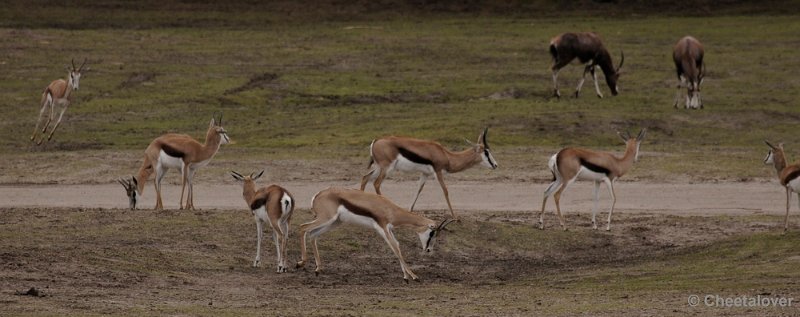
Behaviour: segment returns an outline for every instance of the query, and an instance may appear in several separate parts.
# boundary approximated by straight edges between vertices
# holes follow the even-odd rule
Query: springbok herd
[[[295,267],[303,267],[307,260],[306,240],[309,235],[313,243],[317,275],[323,266],[317,248],[317,237],[343,223],[351,223],[375,229],[399,259],[405,280],[417,278],[405,261],[393,232],[395,227],[411,227],[417,232],[424,252],[431,252],[437,235],[449,224],[458,219],[452,208],[444,178],[444,173],[456,173],[480,164],[492,169],[498,168],[488,142],[488,127],[479,134],[476,144],[468,141],[469,148],[456,152],[450,151],[437,142],[406,137],[390,136],[375,139],[370,146],[369,171],[363,176],[359,190],[340,188],[328,188],[317,193],[312,200],[313,221],[301,225],[299,229],[301,258]],[[203,144],[184,134],[165,134],[153,140],[146,149],[142,164],[135,176],[118,180],[126,190],[130,208],[134,209],[143,193],[145,184],[153,172],[156,199],[155,210],[162,210],[161,180],[170,168],[180,169],[182,177],[180,209],[194,210],[192,181],[198,169],[208,164],[222,145],[231,142],[220,117],[211,119]],[[566,228],[560,209],[560,196],[569,185],[578,179],[594,181],[592,221],[593,229],[597,229],[596,217],[600,183],[606,183],[612,199],[605,230],[610,230],[611,218],[616,200],[613,185],[615,181],[627,172],[638,159],[640,144],[647,134],[644,128],[636,136],[618,133],[626,146],[622,158],[609,153],[579,148],[564,148],[550,158],[548,164],[554,179],[545,190],[539,217],[539,228],[544,229],[543,217],[548,197],[553,196],[562,230]],[[244,175],[232,170],[231,176],[242,185],[243,197],[253,214],[257,227],[257,249],[253,267],[259,267],[264,223],[268,221],[273,230],[273,238],[277,251],[277,272],[287,272],[286,247],[295,200],[288,190],[277,185],[257,188],[254,182],[264,174],[263,170],[257,174]],[[625,57],[622,52],[619,65],[614,69],[611,56],[595,33],[563,33],[551,39],[549,51],[553,59],[552,72],[555,97],[560,97],[557,78],[560,69],[576,59],[585,69],[574,94],[578,98],[587,73],[591,73],[598,98],[602,98],[595,70],[599,65],[613,96],[618,94],[617,84]],[[678,41],[673,50],[673,57],[679,81],[674,107],[679,105],[681,87],[686,86],[685,108],[703,108],[699,89],[704,77],[703,46],[694,37],[686,36]],[[81,73],[90,70],[85,68],[86,60],[77,68],[73,60],[67,80],[59,79],[52,82],[43,90],[40,115],[30,141],[41,144],[53,118],[56,106],[63,108],[47,139],[51,139],[69,105],[73,90],[78,90]],[[408,210],[403,208],[381,195],[381,185],[386,176],[394,170],[420,173],[418,187]],[[784,232],[788,229],[789,200],[792,192],[797,193],[800,201],[800,164],[787,166],[782,143],[775,146],[767,142],[770,149],[764,164],[774,164],[787,196]],[[425,183],[430,179],[438,180],[451,216],[440,223],[412,212]],[[41,131],[41,139],[35,140],[48,106],[51,112]],[[365,188],[372,181],[376,194],[366,193]]]

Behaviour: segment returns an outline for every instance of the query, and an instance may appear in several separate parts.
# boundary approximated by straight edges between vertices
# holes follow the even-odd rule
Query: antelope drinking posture
[[[790,207],[790,197],[792,192],[797,193],[799,203],[800,201],[800,163],[796,163],[791,165],[787,165],[787,161],[783,146],[783,143],[779,143],[777,147],[766,141],[765,142],[770,148],[770,149],[764,161],[765,164],[773,164],[777,172],[780,183],[786,190],[786,211],[784,229],[785,233],[788,229],[788,218]]]
[[[40,104],[41,108],[37,122],[30,140],[35,141],[36,136],[40,124],[44,118],[46,109],[50,107],[50,114],[41,131],[42,135],[40,140],[35,144],[39,145],[43,142],[47,129],[54,118],[55,107],[61,107],[61,112],[47,139],[49,141],[60,124],[64,114],[71,102],[72,91],[79,89],[80,80],[82,71],[90,71],[88,67],[84,70],[83,68],[86,63],[86,58],[80,67],[76,68],[73,59],[71,63],[71,67],[67,66],[68,73],[67,80],[59,79],[52,81],[43,91]]]
[[[242,183],[243,191],[243,197],[253,214],[257,227],[257,252],[252,266],[256,267],[260,266],[261,242],[263,235],[263,223],[269,222],[273,230],[273,239],[276,246],[278,262],[277,271],[279,273],[286,272],[288,267],[286,263],[287,251],[286,244],[289,232],[289,224],[295,204],[292,195],[285,189],[276,185],[272,185],[256,189],[255,180],[259,178],[264,174],[263,169],[259,174],[255,175],[244,176],[234,171],[230,172],[233,178]]]
[[[369,165],[371,169],[362,179],[360,188],[363,192],[368,182],[372,181],[377,194],[381,195],[381,183],[389,172],[395,170],[421,173],[418,189],[409,209],[412,211],[427,179],[434,177],[438,180],[443,192],[449,209],[453,218],[456,218],[449,199],[448,190],[444,182],[443,176],[444,172],[453,173],[463,171],[480,163],[489,168],[494,169],[498,166],[490,151],[487,141],[488,127],[479,135],[477,144],[472,144],[471,148],[458,152],[452,152],[446,149],[440,144],[436,142],[405,137],[390,136],[381,138],[373,141],[370,147],[371,159]]]
[[[415,230],[419,237],[424,252],[431,252],[437,235],[453,220],[446,220],[437,225],[435,221],[413,213],[394,204],[385,197],[356,190],[340,188],[328,188],[316,194],[312,201],[312,212],[316,218],[312,221],[301,225],[300,230],[301,260],[297,263],[297,267],[303,267],[307,260],[306,243],[306,236],[310,234],[313,243],[317,274],[322,270],[322,266],[317,245],[317,240],[320,235],[336,227],[342,223],[350,223],[374,229],[387,243],[399,260],[405,281],[409,279],[419,280],[404,259],[399,244],[394,235],[393,229],[399,227],[409,227]]]
[[[592,215],[593,229],[597,229],[596,216],[598,206],[600,181],[604,182],[608,187],[612,200],[611,208],[608,215],[608,222],[606,230],[610,230],[611,217],[614,209],[616,199],[613,187],[614,181],[626,173],[638,159],[640,143],[646,134],[646,129],[642,129],[637,137],[633,138],[628,134],[624,136],[618,133],[627,146],[623,157],[619,158],[609,153],[577,148],[564,148],[550,158],[548,165],[550,170],[554,177],[554,181],[548,186],[544,194],[539,222],[540,229],[544,229],[543,218],[545,207],[548,197],[554,193],[554,198],[561,227],[566,230],[564,220],[560,210],[560,197],[564,190],[573,182],[577,180],[590,180],[594,182],[594,205]]]
[[[704,49],[702,44],[696,39],[690,36],[686,36],[678,41],[673,49],[673,58],[676,68],[679,81],[678,88],[673,107],[677,108],[681,93],[679,92],[684,84],[687,88],[687,92],[685,104],[686,109],[693,108],[691,109],[703,108],[703,104],[700,95],[700,86],[704,78],[705,68],[703,60],[704,54]]]
[[[582,77],[579,81],[575,93],[575,97],[578,97],[587,73],[591,73],[598,97],[602,98],[603,96],[600,90],[595,71],[596,66],[600,67],[604,74],[607,84],[611,91],[612,95],[618,95],[618,88],[617,84],[619,77],[621,68],[624,62],[624,53],[621,54],[621,58],[619,66],[615,69],[612,62],[611,56],[604,46],[599,36],[592,32],[586,32],[582,33],[563,33],[553,38],[550,43],[549,50],[553,60],[553,64],[551,67],[554,85],[554,96],[561,97],[557,79],[559,70],[577,58],[580,64],[585,65],[584,71]]]
[[[130,208],[134,209],[139,198],[143,193],[145,183],[150,175],[155,172],[156,210],[163,209],[161,194],[161,181],[169,168],[180,168],[182,176],[181,209],[194,209],[193,202],[193,187],[192,182],[194,174],[198,169],[207,165],[218,151],[221,144],[231,143],[226,131],[222,126],[222,115],[217,123],[212,117],[206,134],[205,143],[201,144],[188,135],[171,133],[162,135],[151,142],[145,151],[144,159],[137,175],[125,180],[120,180],[127,192]],[[188,192],[185,206],[183,198],[188,183]]]

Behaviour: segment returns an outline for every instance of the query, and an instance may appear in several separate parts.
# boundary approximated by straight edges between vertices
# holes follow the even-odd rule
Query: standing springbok
[[[313,197],[311,210],[315,217],[313,221],[301,225],[299,230],[301,251],[301,259],[297,264],[298,268],[303,267],[307,261],[306,242],[306,237],[309,233],[312,240],[316,265],[315,273],[319,274],[322,269],[317,243],[318,237],[343,223],[350,223],[374,229],[387,243],[399,260],[405,282],[409,279],[418,280],[417,276],[411,271],[410,267],[405,261],[398,242],[394,236],[393,229],[399,227],[409,227],[417,232],[422,248],[426,252],[431,252],[437,235],[453,220],[449,219],[444,221],[437,225],[435,221],[413,213],[396,205],[386,198],[382,196],[351,189],[337,188],[328,188],[318,193]]]
[[[450,203],[448,191],[443,176],[444,172],[455,173],[468,169],[480,163],[489,168],[496,169],[497,165],[490,151],[487,141],[488,127],[479,135],[477,144],[470,143],[471,148],[458,152],[451,152],[436,142],[405,137],[389,136],[374,140],[370,147],[370,159],[369,166],[371,170],[362,179],[360,188],[363,192],[368,182],[373,182],[376,193],[381,196],[380,189],[382,182],[388,173],[394,170],[410,172],[421,172],[417,191],[409,209],[412,211],[425,184],[428,179],[434,177],[438,180],[443,192],[452,217],[457,218]]]
[[[566,230],[565,222],[560,210],[560,197],[564,190],[573,182],[577,180],[590,180],[594,182],[594,205],[592,213],[592,219],[593,229],[597,229],[596,216],[598,210],[600,181],[604,182],[608,187],[612,200],[606,230],[610,230],[611,218],[616,203],[616,199],[613,187],[614,181],[626,173],[638,159],[640,143],[646,134],[646,129],[642,129],[635,139],[628,132],[624,136],[618,132],[618,134],[626,144],[626,151],[621,158],[615,156],[610,153],[578,148],[564,148],[550,158],[548,165],[555,180],[545,189],[539,221],[540,229],[544,229],[543,216],[548,197],[554,193],[554,198],[561,227]]]
[[[553,59],[553,64],[551,68],[554,86],[554,97],[560,97],[561,96],[558,86],[558,74],[561,69],[577,58],[580,64],[586,65],[582,77],[578,83],[575,94],[576,99],[578,97],[586,76],[587,72],[591,73],[598,97],[602,98],[595,70],[596,66],[599,66],[603,72],[608,86],[615,97],[618,93],[618,87],[617,83],[620,75],[620,70],[624,62],[624,53],[621,53],[621,58],[619,66],[615,69],[612,62],[611,56],[604,46],[599,36],[592,32],[585,32],[581,33],[563,33],[551,39],[549,49],[551,55]]]
[[[76,69],[74,59],[71,62],[71,67],[67,66],[68,73],[67,80],[59,79],[52,81],[43,91],[40,103],[41,107],[40,113],[37,119],[37,122],[30,140],[35,141],[37,132],[45,114],[46,109],[50,107],[50,114],[41,131],[42,135],[40,140],[35,144],[40,145],[44,140],[44,136],[48,128],[54,117],[54,112],[56,107],[61,107],[60,114],[47,139],[49,141],[60,124],[64,114],[71,102],[72,91],[79,89],[80,80],[82,73],[90,70],[89,66],[84,70],[83,68],[87,60],[85,59],[81,66]]]
[[[222,126],[222,114],[217,122],[212,117],[206,134],[205,143],[201,144],[188,135],[171,133],[163,135],[153,140],[146,149],[143,162],[137,174],[129,179],[120,181],[126,189],[131,209],[135,209],[136,202],[143,193],[145,183],[151,174],[155,172],[156,210],[163,209],[161,194],[161,181],[169,168],[176,168],[181,170],[182,178],[182,188],[180,205],[181,209],[193,210],[193,187],[192,182],[195,172],[200,168],[208,164],[218,151],[221,144],[231,143],[226,131]],[[185,206],[183,197],[188,183],[188,192]]]
[[[263,235],[263,223],[268,221],[272,227],[273,231],[273,239],[276,246],[276,252],[278,260],[277,272],[282,273],[287,271],[288,267],[286,263],[287,253],[286,243],[288,238],[289,230],[289,224],[295,204],[292,195],[285,189],[276,185],[272,185],[256,189],[255,180],[259,178],[264,174],[263,169],[259,174],[255,175],[244,176],[234,171],[231,171],[231,176],[242,184],[243,190],[243,197],[253,214],[257,227],[257,249],[255,258],[252,266],[257,268],[260,264],[261,242]]]
[[[783,146],[783,143],[779,143],[777,147],[765,140],[765,142],[770,148],[770,149],[764,161],[765,164],[773,164],[777,172],[780,183],[786,190],[786,211],[784,229],[784,234],[788,229],[788,218],[790,207],[790,197],[792,192],[797,193],[799,203],[800,201],[800,163],[796,163],[791,165],[787,165],[787,161]]]
[[[703,104],[700,95],[700,86],[704,78],[705,68],[703,60],[704,54],[704,50],[703,46],[698,40],[691,36],[686,36],[678,41],[673,49],[673,60],[675,64],[679,82],[677,86],[678,90],[674,102],[674,107],[677,108],[681,93],[681,89],[684,84],[687,88],[685,106],[686,109],[693,108],[691,109],[703,108]]]

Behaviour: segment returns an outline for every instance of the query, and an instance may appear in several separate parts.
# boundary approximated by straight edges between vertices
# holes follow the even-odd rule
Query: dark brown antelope
[[[597,95],[600,99],[603,97],[598,84],[595,68],[599,66],[603,72],[608,86],[615,97],[618,93],[618,87],[617,83],[619,78],[621,68],[624,62],[624,53],[621,53],[621,58],[619,66],[615,69],[612,62],[611,56],[604,46],[599,36],[592,32],[586,32],[582,33],[564,33],[557,36],[552,39],[549,47],[550,53],[553,59],[553,64],[551,68],[554,85],[554,96],[561,97],[557,79],[560,69],[564,67],[577,58],[578,62],[582,65],[586,65],[582,77],[579,81],[575,93],[575,97],[578,97],[587,73],[591,73],[594,83]]]
[[[687,92],[685,102],[685,108],[702,109],[703,105],[700,95],[700,86],[704,78],[705,68],[703,60],[704,54],[704,50],[703,46],[698,40],[691,36],[686,36],[678,41],[673,49],[673,58],[675,65],[679,82],[677,86],[678,91],[674,101],[674,107],[677,108],[681,93],[682,86],[687,86]]]
[[[39,116],[37,122],[30,140],[35,141],[36,135],[48,107],[50,108],[50,114],[41,131],[42,135],[40,140],[35,144],[39,145],[43,142],[47,129],[54,118],[55,107],[60,107],[61,109],[59,116],[47,139],[49,141],[60,124],[67,109],[71,102],[72,92],[78,90],[82,73],[90,70],[90,68],[82,69],[86,63],[86,58],[79,68],[75,68],[74,58],[71,62],[71,67],[67,66],[68,73],[67,80],[61,79],[54,80],[46,87],[42,93],[40,105],[41,107]]]

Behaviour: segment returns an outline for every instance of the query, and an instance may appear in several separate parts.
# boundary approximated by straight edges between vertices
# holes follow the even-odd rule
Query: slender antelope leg
[[[337,218],[326,219],[318,218],[310,222],[302,224],[299,229],[301,253],[301,260],[297,262],[296,267],[300,268],[304,266],[307,259],[306,244],[307,234],[310,232],[312,240],[316,240],[318,236],[332,229],[336,226]]]
[[[790,200],[791,190],[787,184],[786,191],[786,198],[787,196],[786,203],[786,212],[785,217],[784,234],[788,229],[788,218],[790,207]]]
[[[280,237],[282,237],[282,233],[279,234],[277,231],[273,230],[273,239],[276,249],[276,253],[277,263],[278,263],[276,272],[278,273],[282,273],[283,272],[282,263],[282,257]],[[273,225],[273,229],[275,228]]]
[[[163,209],[163,205],[161,193],[161,181],[165,175],[167,170],[167,169],[161,166],[157,166],[156,171],[155,185],[156,193],[156,205],[155,210],[161,210]]]
[[[600,184],[599,181],[595,181],[594,184],[593,196],[594,200],[593,208],[592,213],[592,223],[593,229],[597,229],[596,219],[596,215],[598,210],[599,198],[599,188]]]
[[[399,244],[394,236],[392,231],[387,228],[381,229],[377,229],[378,232],[384,239],[398,258],[404,276],[404,280],[408,281],[409,276],[414,280],[418,280],[418,278],[410,269],[404,260],[400,249]]]
[[[37,119],[36,125],[33,131],[33,133],[30,139],[32,141],[34,141],[39,128],[39,126],[43,120],[43,117],[46,109],[49,103],[46,99],[43,103],[42,101],[42,107],[38,116]]]
[[[366,186],[369,182],[372,177],[372,176],[376,171],[377,170],[373,169],[362,177],[361,185],[360,186],[360,190],[363,191],[365,190]]]
[[[539,221],[540,229],[544,229],[543,221],[543,217],[547,200],[553,193],[557,189],[558,189],[561,184],[559,179],[557,177],[556,180],[551,183],[547,188],[544,193],[544,197],[543,198],[541,211],[539,215]]]
[[[188,175],[188,164],[185,162],[183,162],[183,166],[181,170],[182,186],[180,201],[180,209],[183,210],[184,208],[184,193],[186,186]],[[186,201],[188,206],[188,198]]]
[[[42,129],[41,133],[45,135],[47,128],[52,121],[54,117],[54,113],[55,103],[53,98],[52,95],[51,95],[47,102],[50,104],[50,115],[47,120]]]
[[[584,68],[584,71],[581,78],[578,82],[574,96],[576,98],[578,98],[583,85],[585,81],[585,78],[586,74],[592,70],[593,66],[589,65]],[[594,71],[591,71],[593,75],[594,75]]]
[[[563,216],[560,209],[560,201],[561,195],[563,192],[572,181],[568,181],[570,182],[562,183],[562,184],[559,188],[554,195],[554,199],[556,204],[556,208],[560,223],[563,230],[565,231],[567,230]]]
[[[193,178],[196,172],[196,170],[190,166],[189,169],[188,178],[188,182],[187,187],[188,185],[187,204],[186,209],[189,210],[195,210],[193,203]]]
[[[373,181],[373,185],[377,194],[382,196],[381,192],[380,187],[382,183],[386,176],[386,169],[381,168],[379,174],[375,180]]]
[[[613,187],[613,183],[614,182],[607,178],[606,177],[605,182],[609,190],[612,200],[611,209],[610,209],[608,217],[608,221],[606,231],[610,231],[610,226],[611,222],[612,214],[614,210],[616,201],[615,193]]]
[[[558,80],[557,80],[560,69],[555,68],[555,64],[551,69],[552,71],[552,75],[554,87],[554,96],[558,98],[562,97],[561,96],[558,86]]]
[[[259,267],[260,265],[261,243],[263,236],[263,223],[259,216],[258,215],[254,213],[254,218],[256,223],[257,231],[257,248],[255,258],[253,263],[253,267]]]
[[[283,271],[286,272],[288,268],[286,261],[287,261],[287,244],[289,233],[288,222],[284,222],[280,224],[281,226],[282,231],[283,235],[283,238],[281,242],[282,259],[281,266],[283,267]]]
[[[449,199],[449,193],[446,185],[443,178],[443,173],[440,171],[436,171],[436,177],[439,182],[446,200],[449,209],[453,218],[454,219],[458,219],[456,215],[455,215]]]
[[[420,177],[418,185],[418,190],[412,202],[411,206],[409,210],[413,211],[415,205],[425,184],[427,177],[426,175],[422,174]]]
[[[599,98],[603,98],[603,96],[600,90],[595,69],[595,67],[594,66],[591,70],[591,75],[592,73],[593,80],[597,95]]]
[[[59,117],[55,125],[51,131],[49,135],[47,140],[50,141],[54,133],[60,124],[63,118],[63,116],[69,105],[70,104],[66,104],[60,113]]]
[[[681,75],[679,78],[678,86],[677,84],[677,90],[673,105],[676,110],[678,107],[678,103],[680,99],[682,86],[685,80]]]

